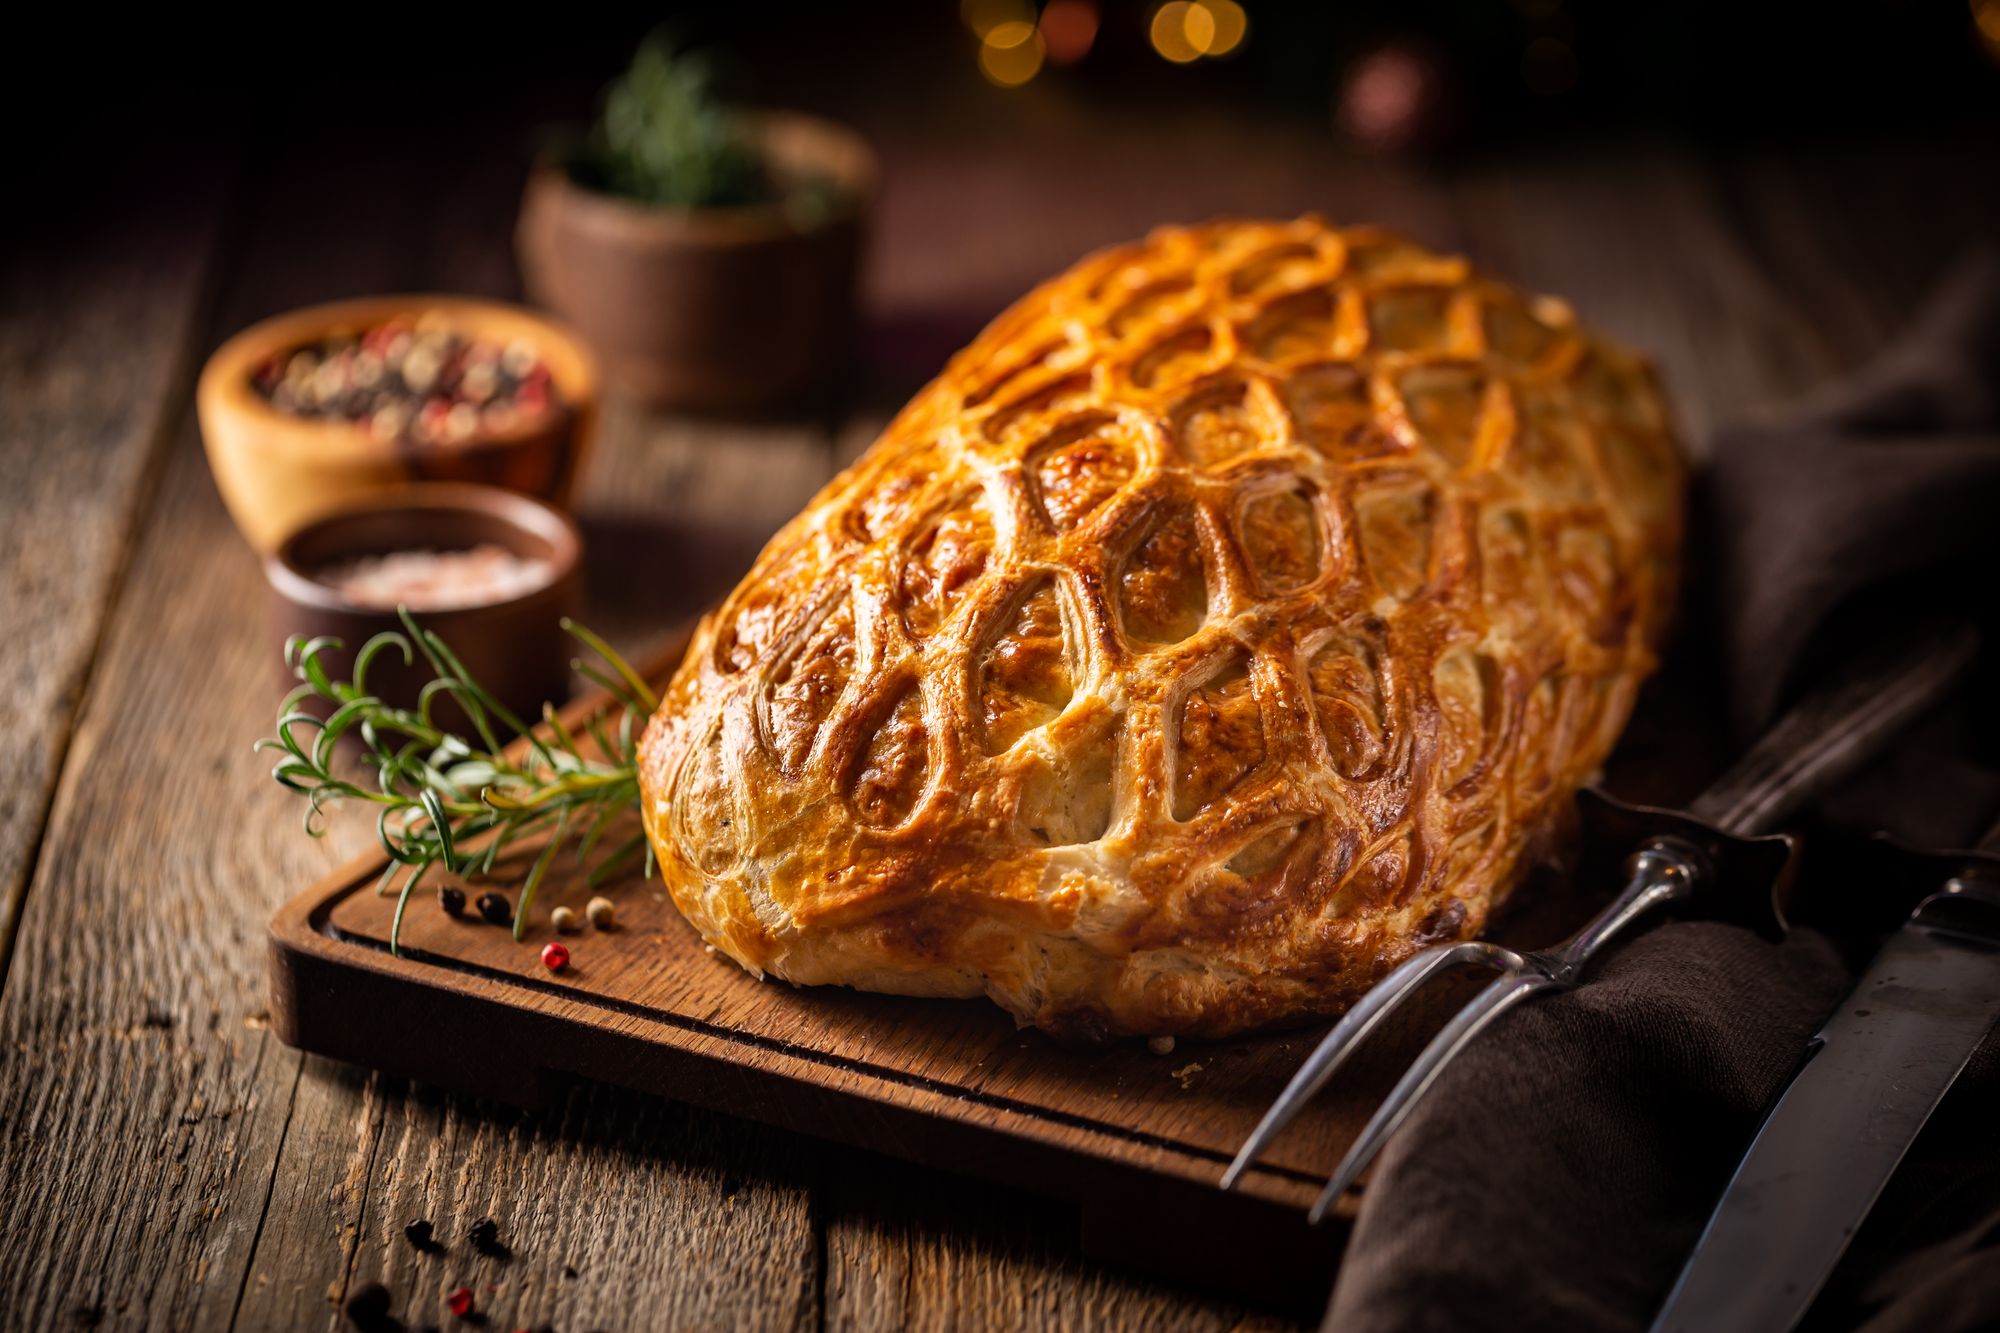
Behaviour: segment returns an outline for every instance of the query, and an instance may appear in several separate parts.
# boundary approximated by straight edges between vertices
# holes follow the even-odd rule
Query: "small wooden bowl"
[[[561,626],[562,617],[577,613],[582,589],[582,542],[571,520],[547,504],[498,488],[465,484],[432,483],[401,486],[353,501],[314,519],[282,541],[265,559],[272,627],[280,644],[291,635],[337,637],[344,646],[323,658],[337,679],[347,679],[355,652],[377,632],[402,629],[395,610],[354,602],[315,573],[341,561],[412,549],[455,550],[490,543],[548,566],[547,577],[517,596],[475,606],[414,612],[421,626],[438,634],[480,685],[525,721],[538,721],[543,702],[560,703],[568,695],[574,642]],[[408,668],[393,651],[374,658],[368,680],[370,692],[397,706],[414,707],[419,691],[434,675],[420,654]],[[449,726],[463,726],[465,719],[454,708],[437,714]]]
[[[766,112],[749,121],[779,178],[823,177],[839,191],[842,203],[835,213],[802,228],[780,204],[688,210],[642,204],[582,187],[558,164],[538,166],[528,181],[517,229],[517,255],[533,299],[554,309],[591,341],[615,387],[655,406],[727,411],[791,404],[829,390],[852,355],[861,253],[878,177],[874,156],[860,136],[832,122],[793,113]]]
[[[216,483],[238,527],[257,550],[267,553],[308,519],[385,488],[406,482],[459,481],[501,486],[566,507],[598,422],[598,374],[591,353],[578,337],[552,320],[507,304],[441,295],[399,295],[356,299],[305,308],[263,321],[231,337],[210,357],[199,380],[196,408]],[[512,432],[483,436],[463,444],[420,444],[382,440],[346,421],[294,416],[275,409],[254,387],[251,375],[269,356],[314,342],[337,328],[360,330],[398,316],[413,317],[435,310],[467,336],[505,341],[521,338],[534,344],[549,368],[560,410]]]

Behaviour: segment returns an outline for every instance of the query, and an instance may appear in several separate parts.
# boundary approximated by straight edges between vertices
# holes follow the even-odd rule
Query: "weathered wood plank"
[[[465,1284],[497,1327],[694,1327],[743,1320],[767,1327],[805,1327],[816,1320],[819,1268],[805,1181],[811,1173],[801,1142],[729,1119],[604,1087],[579,1087],[554,1110],[537,1116],[480,1103],[327,1061],[309,1060],[292,1132],[325,1140],[312,1150],[292,1149],[281,1158],[273,1194],[323,1191],[332,1207],[273,1209],[236,1323],[245,1329],[330,1324],[329,1305],[361,1283],[379,1281],[391,1291],[396,1315],[411,1326],[448,1321],[447,1294]],[[265,1256],[336,1254],[343,1262],[307,1273],[264,1261]],[[495,1220],[505,1254],[484,1254],[468,1239],[475,1223]],[[433,1223],[438,1248],[419,1252],[405,1236],[404,1227],[418,1218]]]
[[[979,1183],[945,1179],[913,1167],[860,1153],[831,1159],[821,1187],[827,1212],[825,1306],[826,1327],[843,1330],[948,1329],[1012,1330],[1123,1328],[1206,1330],[1274,1330],[1294,1327],[1289,1320],[1196,1295],[1078,1259],[1079,1241],[1074,1213],[1046,1201]]]
[[[138,508],[151,482],[182,398],[221,223],[222,170],[205,167],[169,189],[141,174],[114,216],[96,208],[99,199],[70,200],[53,213],[32,213],[0,251],[0,471],[9,481],[0,498],[0,605],[6,609],[7,632],[0,637],[0,729],[10,740],[0,755],[0,980],[4,980],[20,906],[107,609],[115,596]],[[119,223],[132,213],[148,217],[144,232]]]
[[[248,742],[267,728],[278,685],[256,562],[232,531],[209,482],[191,421],[182,421],[131,563],[131,587],[111,625],[50,818],[0,1022],[9,1075],[0,1088],[0,1204],[12,1220],[0,1240],[0,1309],[23,1326],[58,1326],[80,1312],[134,1327],[272,1327],[338,1323],[337,1301],[353,1281],[395,1276],[412,1314],[429,1320],[464,1251],[414,1272],[398,1228],[421,1203],[450,1237],[490,1213],[515,1234],[517,1257],[482,1303],[497,1320],[571,1319],[549,1302],[566,1281],[562,1308],[625,1325],[634,1311],[673,1311],[675,1322],[808,1323],[817,1307],[817,1252],[794,1139],[601,1091],[573,1099],[559,1116],[530,1120],[301,1058],[275,1042],[265,1017],[263,925],[283,886],[315,876],[368,835],[344,821],[324,846],[299,837],[295,804],[269,783]],[[249,239],[215,328],[221,334],[271,309],[360,290],[426,283],[424,254],[450,255],[453,275],[481,272],[468,248],[503,246],[509,206],[477,198],[447,207],[417,168],[373,177],[412,214],[484,226],[456,247],[427,241],[422,230],[356,224],[352,170],[305,144],[298,169],[271,180],[241,231]],[[565,1280],[566,1263],[591,1279]]]
[[[587,580],[593,625],[621,646],[643,656],[723,597],[746,572],[767,539],[808,502],[834,469],[829,431],[810,422],[735,423],[662,416],[615,399],[607,405],[599,451],[583,485],[578,507],[587,542]]]
[[[962,123],[927,123],[901,112],[881,122],[880,137],[896,148],[877,222],[870,296],[878,353],[885,355],[898,392],[910,392],[1012,300],[1095,249],[1137,239],[1158,226],[1228,216],[1288,216],[1316,210],[1342,223],[1371,223],[1403,229],[1435,245],[1450,245],[1448,201],[1417,167],[1356,156],[1309,122],[1280,122],[1206,101],[1177,108],[1156,105],[1119,114],[1099,107],[1049,105],[1034,120],[989,122],[983,133]]]
[[[805,1192],[806,1160],[791,1137],[599,1089],[572,1098],[557,1115],[533,1118],[434,1095],[287,1051],[265,1030],[262,933],[273,876],[312,875],[330,856],[298,835],[295,804],[269,785],[247,751],[276,683],[254,616],[255,565],[230,535],[189,438],[175,455],[156,522],[140,549],[133,603],[166,613],[119,619],[101,676],[119,706],[87,713],[57,808],[49,867],[32,896],[3,1030],[8,1054],[4,1203],[11,1211],[0,1305],[30,1326],[62,1323],[76,1308],[101,1310],[134,1327],[334,1327],[338,1301],[354,1282],[388,1277],[413,1318],[437,1318],[450,1286],[476,1281],[482,1306],[507,1326],[583,1316],[617,1327],[635,1310],[671,1312],[677,1325],[747,1318],[781,1327],[810,1322],[817,1298],[817,1252]],[[506,1225],[516,1256],[505,1266],[475,1256],[462,1242],[473,1221],[490,1214]],[[433,1262],[410,1252],[398,1229],[421,1213],[455,1246]],[[195,762],[154,720],[175,714],[183,735],[216,738]],[[212,654],[156,651],[159,639],[209,645]],[[347,823],[332,840],[352,851],[367,834]],[[91,790],[129,793],[118,803],[86,799]],[[232,811],[220,830],[201,811]]]
[[[260,876],[279,866],[302,873],[329,860],[330,850],[307,842],[257,786],[259,768],[247,750],[276,674],[256,616],[256,563],[227,526],[188,429],[182,430],[132,568],[130,589],[113,619],[52,814],[46,848],[25,908],[1,1026],[10,1075],[0,1086],[7,1132],[0,1144],[0,1204],[12,1221],[0,1239],[0,1305],[25,1326],[59,1326],[76,1310],[99,1310],[128,1326],[216,1327],[227,1323],[269,1198],[270,1175],[284,1145],[299,1062],[264,1032]]]
[[[817,1305],[817,1253],[795,1139],[603,1088],[582,1090],[554,1116],[527,1117],[309,1060],[275,1194],[329,1179],[340,1196],[336,1229],[315,1215],[272,1215],[281,1228],[257,1251],[251,1280],[271,1279],[269,1305],[250,1292],[237,1318],[242,1327],[276,1326],[362,1281],[383,1280],[411,1324],[444,1317],[444,1294],[463,1280],[474,1285],[481,1307],[500,1323],[629,1326],[636,1316],[684,1327],[745,1316],[777,1328],[811,1321]],[[800,504],[828,472],[827,437],[809,428],[718,430],[657,419],[615,400],[580,502],[591,572],[588,618],[623,647],[641,652],[736,578],[778,516],[759,506]],[[515,181],[508,171],[462,166],[450,195],[461,202],[439,207],[415,243],[424,272],[418,283],[509,294],[514,279],[505,246]],[[505,1264],[474,1254],[463,1238],[486,1215],[502,1223],[515,1253]],[[416,1216],[428,1217],[451,1247],[443,1256],[419,1256],[400,1232]],[[281,1279],[299,1272],[298,1255],[326,1261],[338,1254],[323,1291]],[[523,1166],[541,1183],[523,1190]]]
[[[603,1087],[579,1088],[553,1115],[528,1116],[315,1059],[308,1062],[297,1100],[294,1140],[280,1164],[274,1194],[330,1180],[341,1205],[329,1217],[307,1210],[277,1214],[257,1255],[239,1327],[286,1326],[361,1282],[380,1281],[392,1289],[399,1316],[412,1325],[445,1318],[445,1294],[464,1281],[498,1324],[693,1326],[744,1317],[771,1327],[801,1326],[817,1317],[818,1262],[800,1143],[789,1136]],[[579,496],[579,521],[587,536],[588,620],[626,651],[642,654],[733,584],[771,530],[809,497],[830,469],[827,436],[810,426],[731,427],[659,417],[615,399],[606,404],[603,436]],[[448,209],[432,231],[488,227],[478,238],[440,235],[419,245],[448,266],[439,284],[505,292],[513,273],[491,225],[508,211],[496,201],[483,222]],[[478,1254],[464,1239],[476,1221],[491,1216],[513,1252],[505,1262]],[[444,1251],[420,1255],[401,1230],[419,1216],[433,1223]],[[322,1285],[297,1279],[299,1254],[319,1256],[328,1276]],[[511,190],[504,173],[472,174]]]
[[[326,847],[296,837],[293,810],[246,753],[274,691],[254,563],[229,530],[183,420],[102,647],[91,608],[118,579],[117,535],[148,480],[147,447],[187,380],[166,348],[195,327],[199,221],[182,251],[172,225],[110,268],[8,277],[0,332],[0,447],[19,485],[58,487],[0,499],[6,607],[18,631],[0,646],[0,698],[31,650],[35,685],[64,717],[97,655],[59,783],[66,723],[0,713],[13,735],[55,740],[0,769],[0,892],[33,879],[0,1021],[0,1313],[21,1326],[58,1326],[97,1310],[122,1327],[334,1326],[334,1301],[355,1282],[381,1277],[411,1323],[439,1319],[442,1291],[473,1278],[496,1326],[552,1320],[564,1327],[702,1323],[1021,1326],[1110,1323],[1227,1327],[1241,1312],[1084,1264],[1062,1209],[939,1174],[817,1150],[783,1134],[602,1089],[578,1090],[553,1115],[523,1116],[287,1052],[264,1031],[262,922],[286,885],[306,882],[367,836],[343,823]],[[1887,144],[1857,173],[1836,156],[1753,162],[1733,185],[1744,228],[1672,157],[1549,158],[1473,171],[1450,214],[1414,176],[1332,162],[1324,175],[1299,171],[1301,142],[1252,136],[1178,151],[1225,164],[1206,174],[1098,145],[1062,164],[1023,149],[982,185],[957,187],[963,144],[920,145],[901,176],[917,194],[890,201],[880,290],[894,319],[960,337],[1079,250],[1171,216],[1308,207],[1405,226],[1438,245],[1465,244],[1503,273],[1572,298],[1583,314],[1659,354],[1690,435],[1867,354],[1958,240],[1993,224],[1992,212],[1893,201],[1937,198],[1968,165],[1945,150],[1915,168]],[[833,452],[814,428],[659,422],[615,412],[584,505],[597,567],[592,618],[630,644],[647,641],[731,583],[766,534],[809,495]],[[431,285],[507,292],[505,171],[490,165],[432,180],[414,166],[356,189],[354,169],[306,147],[325,181],[278,180],[268,197],[299,196],[255,214],[218,333],[272,308],[364,288]],[[967,247],[1038,188],[1082,173],[1099,201]],[[464,1231],[490,1213],[516,1251],[507,1265],[472,1256]],[[422,1258],[399,1235],[411,1216],[430,1216],[451,1249]],[[62,368],[107,363],[125,379],[99,387]],[[352,202],[387,198],[410,223],[390,226]],[[47,810],[39,864],[26,861]]]

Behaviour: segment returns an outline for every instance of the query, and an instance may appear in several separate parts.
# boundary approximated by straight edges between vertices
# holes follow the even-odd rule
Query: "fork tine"
[[[1310,1211],[1309,1220],[1316,1224],[1353,1183],[1426,1092],[1447,1063],[1500,1014],[1523,998],[1542,990],[1559,988],[1559,984],[1537,972],[1512,973],[1495,980],[1442,1028],[1411,1065],[1354,1142]]]
[[[1482,962],[1508,968],[1519,960],[1509,951],[1482,941],[1466,941],[1434,947],[1415,954],[1377,983],[1345,1014],[1300,1067],[1239,1150],[1220,1182],[1223,1189],[1232,1189],[1240,1177],[1316,1095],[1353,1050],[1390,1013],[1432,977],[1450,969]]]

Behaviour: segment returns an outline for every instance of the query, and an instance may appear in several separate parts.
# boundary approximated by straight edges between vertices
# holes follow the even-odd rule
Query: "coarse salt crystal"
[[[314,575],[318,581],[341,592],[351,603],[388,609],[403,605],[414,611],[457,609],[506,601],[532,591],[547,580],[547,562],[523,557],[489,542],[467,550],[445,551],[415,549],[364,557],[322,568]]]

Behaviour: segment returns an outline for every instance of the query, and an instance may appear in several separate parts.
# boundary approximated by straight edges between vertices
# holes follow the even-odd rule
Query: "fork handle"
[[[1594,955],[1635,923],[1663,907],[1692,900],[1701,881],[1713,873],[1701,851],[1688,841],[1670,836],[1650,839],[1626,860],[1626,882],[1617,896],[1571,937],[1545,957],[1551,980],[1563,986],[1573,985]]]

